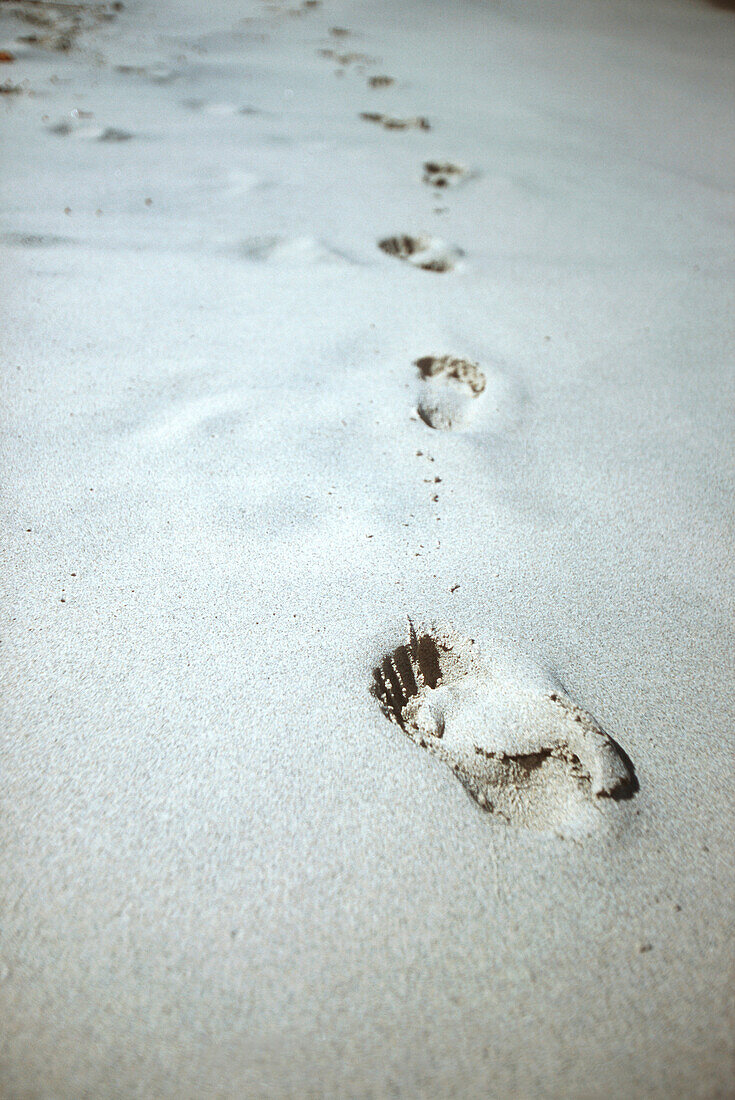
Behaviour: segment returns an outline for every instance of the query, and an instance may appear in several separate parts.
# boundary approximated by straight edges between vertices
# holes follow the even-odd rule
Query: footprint
[[[424,170],[423,182],[438,189],[458,184],[468,171],[462,166],[449,162],[426,161],[423,166]]]
[[[388,130],[400,130],[413,129],[430,130],[431,128],[429,121],[425,116],[417,116],[400,119],[385,115],[386,114],[371,112],[363,112],[359,115],[361,119],[379,124]]]
[[[112,21],[123,6],[119,2],[88,4],[81,3],[43,2],[39,0],[26,0],[25,4],[17,3],[13,5],[13,16],[35,27],[34,33],[22,35],[22,40],[45,50],[66,53],[75,48],[80,37],[97,28],[100,24]]]
[[[449,430],[466,424],[475,412],[477,401],[486,390],[486,377],[477,364],[465,359],[445,355],[440,357],[426,356],[414,361],[424,382],[417,405],[417,411],[424,422],[433,429]]]
[[[200,108],[203,113],[216,117],[228,117],[243,113],[243,109],[236,103],[225,101],[217,101],[213,102],[203,102]]]
[[[320,0],[303,0],[302,4],[299,7],[291,9],[285,9],[287,15],[294,17],[298,17],[304,15],[310,10],[317,8],[319,6]]]
[[[182,106],[194,111],[198,111],[215,116],[222,117],[237,115],[251,116],[265,114],[261,109],[248,105],[240,106],[235,103],[223,101],[210,102],[200,98],[188,98],[181,101]]]
[[[51,234],[39,234],[10,231],[0,233],[0,242],[13,246],[30,248],[43,247],[49,247],[73,243],[72,238],[59,236]]]
[[[346,67],[353,64],[373,64],[375,59],[361,52],[357,52],[339,53],[333,49],[323,48],[318,51],[319,55],[325,58],[336,61],[341,66]]]
[[[103,129],[102,133],[98,135],[97,140],[105,142],[120,142],[130,140],[133,136],[130,132],[114,127],[107,127]]]
[[[275,235],[249,238],[240,245],[238,250],[241,257],[254,262],[268,262],[285,266],[300,266],[304,264],[318,264],[351,261],[350,257],[312,236],[288,237]]]
[[[437,238],[426,236],[414,237],[407,235],[399,235],[379,240],[378,247],[387,254],[406,261],[423,270],[442,273],[453,271],[457,261],[463,254],[460,249],[450,246]]]
[[[162,63],[158,63],[151,66],[120,64],[115,66],[115,71],[125,75],[142,76],[156,83],[165,84],[177,79],[179,75],[177,71]]]
[[[597,799],[630,797],[638,789],[634,771],[625,753],[586,711],[577,706],[558,682],[540,668],[498,652],[483,656],[474,640],[434,628],[417,632],[409,619],[409,640],[387,655],[374,671],[373,693],[387,718],[396,723],[412,741],[440,757],[451,769],[477,804],[484,810],[511,824],[543,829],[557,826],[588,809]]]
[[[342,65],[345,66],[352,64],[373,64],[375,59],[363,53],[354,51],[349,53],[337,54],[335,59]]]
[[[77,139],[84,140],[108,142],[121,142],[129,140],[134,136],[129,132],[115,127],[105,127],[90,123],[77,124],[64,120],[48,128],[49,132],[61,136],[71,136]]]

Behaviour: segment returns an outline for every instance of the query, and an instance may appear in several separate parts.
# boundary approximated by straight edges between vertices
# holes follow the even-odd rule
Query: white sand
[[[733,572],[732,93],[735,17],[713,6],[682,0],[327,1],[300,14],[256,0],[129,0],[112,22],[90,22],[66,52],[17,39],[40,30],[0,4],[0,47],[16,55],[0,75],[22,91],[1,96],[0,226],[4,598],[0,933],[0,1094],[6,1098],[395,1097],[726,1097],[732,1085],[733,845]],[[440,623],[548,670],[632,759],[641,789],[624,802],[587,796],[587,823],[525,829],[481,811],[445,766],[385,719],[370,689],[373,667],[405,638],[406,616]],[[481,412],[434,431],[416,413],[424,385],[414,361],[445,354],[477,362],[489,381]],[[421,236],[454,270],[431,272],[378,249],[379,239]],[[423,182],[425,160],[468,170],[442,190]],[[431,123],[394,130],[358,117],[363,112]],[[319,49],[374,58],[341,66]]]

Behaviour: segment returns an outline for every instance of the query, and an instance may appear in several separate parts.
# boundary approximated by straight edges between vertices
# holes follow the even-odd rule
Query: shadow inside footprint
[[[374,671],[372,690],[384,714],[414,742],[445,761],[479,807],[507,823],[542,829],[555,827],[584,812],[600,798],[630,798],[639,787],[629,757],[586,711],[577,706],[557,681],[542,669],[498,652],[490,658],[481,654],[474,641],[436,628],[417,631],[409,619],[409,639],[385,656]]]

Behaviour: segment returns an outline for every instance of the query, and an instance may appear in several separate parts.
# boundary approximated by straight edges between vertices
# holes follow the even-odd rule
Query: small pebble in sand
[[[5,50],[0,50],[0,63],[9,63],[14,61],[15,59],[14,55],[10,52]]]

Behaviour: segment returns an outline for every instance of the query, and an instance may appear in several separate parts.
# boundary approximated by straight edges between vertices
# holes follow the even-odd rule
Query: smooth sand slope
[[[735,16],[695,0],[404,0],[210,0],[145,0],[79,5],[0,1],[0,327],[4,568],[0,814],[0,1095],[7,1100],[141,1098],[722,1098],[732,1089],[735,760],[732,256]]]

